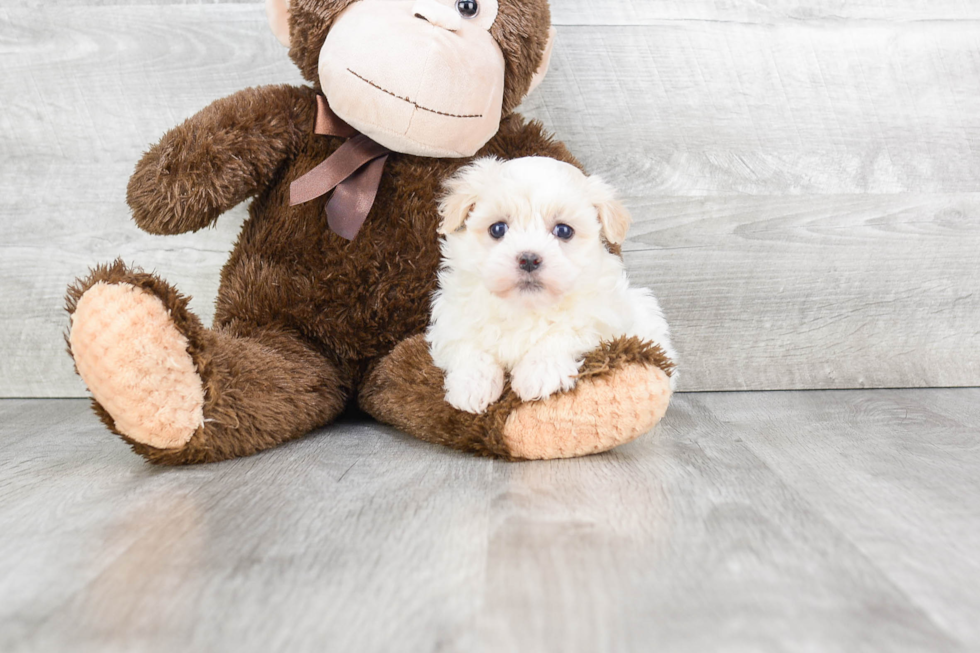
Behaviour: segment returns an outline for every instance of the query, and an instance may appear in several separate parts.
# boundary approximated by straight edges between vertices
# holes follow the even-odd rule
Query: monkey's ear
[[[492,184],[499,175],[503,163],[493,157],[485,157],[464,168],[444,183],[445,194],[439,204],[438,210],[442,220],[438,233],[448,235],[460,230],[479,200],[486,194],[488,184]]]
[[[597,210],[603,236],[610,243],[614,245],[621,245],[625,240],[632,221],[631,215],[624,205],[615,196],[613,188],[599,178],[593,176],[588,179],[592,189],[593,202]]]
[[[557,30],[553,25],[549,30],[549,35],[548,42],[545,49],[542,61],[532,79],[528,94],[534,91],[544,79],[547,73],[549,67],[552,54],[557,36]]]
[[[290,45],[289,20],[289,8],[290,0],[266,0],[266,11],[270,27],[272,31],[280,42],[288,48]]]

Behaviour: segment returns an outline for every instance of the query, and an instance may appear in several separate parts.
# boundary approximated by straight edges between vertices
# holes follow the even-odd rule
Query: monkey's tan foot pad
[[[94,397],[114,420],[117,431],[132,440],[158,449],[171,449],[183,447],[203,423],[204,389],[195,365],[188,351],[188,340],[176,327],[162,301],[154,295],[126,283],[110,284],[99,282],[90,287],[79,300],[72,317],[69,341],[77,370]]]
[[[569,458],[604,452],[631,441],[652,429],[665,414],[672,394],[669,376],[663,369],[638,363],[626,365],[610,374],[585,378],[571,391],[545,400],[520,405],[508,416],[503,429],[503,437],[512,457],[532,460]]]

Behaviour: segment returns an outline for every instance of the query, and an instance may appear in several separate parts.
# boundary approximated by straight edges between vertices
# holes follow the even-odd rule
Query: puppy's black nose
[[[542,261],[541,257],[537,254],[532,252],[522,252],[518,258],[519,266],[521,269],[529,273],[533,272],[540,268]]]

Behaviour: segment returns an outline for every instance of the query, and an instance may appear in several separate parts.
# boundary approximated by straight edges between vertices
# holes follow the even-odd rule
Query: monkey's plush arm
[[[270,183],[283,162],[295,154],[312,131],[316,116],[315,92],[309,88],[280,85],[246,89],[213,103],[168,133],[142,157],[128,183],[127,200],[137,224],[145,231],[156,234],[175,234],[199,230],[212,224],[221,214],[260,191]]]

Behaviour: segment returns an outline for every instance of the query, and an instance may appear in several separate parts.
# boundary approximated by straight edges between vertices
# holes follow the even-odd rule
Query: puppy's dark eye
[[[459,14],[464,18],[470,19],[475,17],[479,12],[479,6],[477,0],[457,0],[456,7]]]
[[[555,226],[552,232],[556,237],[562,240],[569,240],[573,237],[574,233],[574,229],[568,225],[562,223]]]
[[[508,226],[506,222],[496,222],[489,228],[489,232],[492,238],[499,240],[505,236],[508,230]]]

